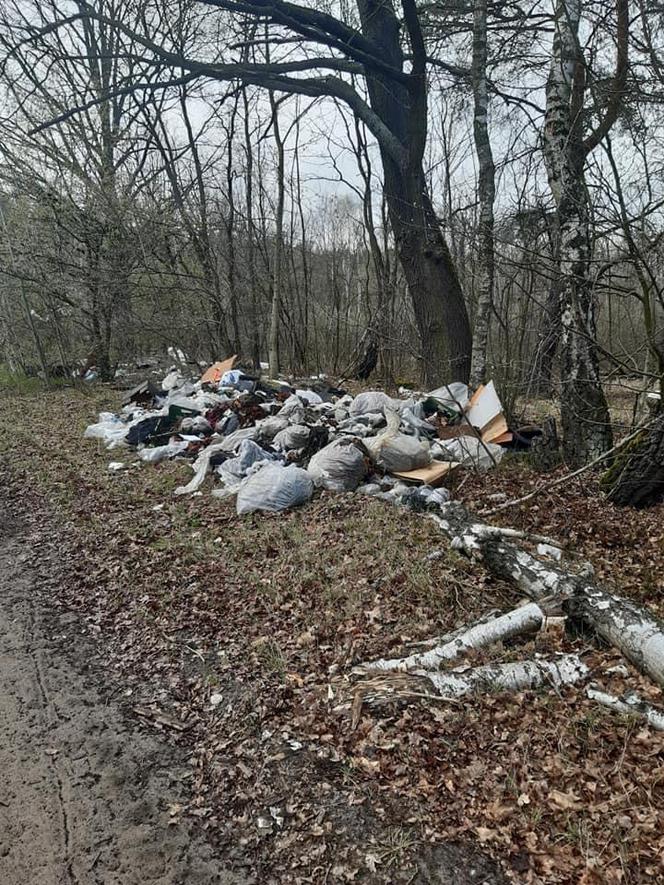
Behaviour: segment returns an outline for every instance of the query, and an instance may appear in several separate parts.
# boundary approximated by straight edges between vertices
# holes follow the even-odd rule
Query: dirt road
[[[66,653],[63,649],[72,615],[54,615],[36,594],[24,554],[30,538],[0,521],[0,882],[4,885],[149,885],[204,884],[244,885],[248,880],[224,867],[208,844],[193,836],[185,822],[173,823],[169,811],[184,791],[188,770],[170,748],[129,725],[91,664],[92,641],[78,638]]]

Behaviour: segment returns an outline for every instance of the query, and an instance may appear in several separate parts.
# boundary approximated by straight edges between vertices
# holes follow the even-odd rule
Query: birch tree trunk
[[[583,138],[585,67],[579,47],[579,28],[581,13],[581,0],[557,0],[555,10],[555,26],[550,73],[547,81],[544,138],[544,154],[548,178],[558,213],[560,273],[561,371],[561,415],[563,430],[563,447],[566,460],[573,467],[594,459],[612,446],[612,438],[608,410],[600,379],[597,346],[596,306],[590,275],[591,247],[588,204],[584,172],[586,149]]]
[[[274,261],[272,280],[272,294],[269,335],[269,365],[271,377],[277,377],[280,370],[279,342],[283,267],[283,227],[285,192],[284,176],[285,172],[285,157],[284,144],[279,126],[278,103],[271,91],[270,96],[270,103],[272,111],[272,127],[277,153],[277,200],[275,226]]]
[[[471,383],[476,386],[486,380],[487,345],[494,284],[494,224],[495,168],[488,129],[487,50],[487,0],[476,0],[474,14],[472,71],[474,106],[474,138],[479,167],[478,187],[479,207],[477,285],[477,303],[474,328],[471,370]]]

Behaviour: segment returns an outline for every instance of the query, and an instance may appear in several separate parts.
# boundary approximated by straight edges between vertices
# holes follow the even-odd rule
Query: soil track
[[[209,845],[194,837],[184,822],[172,818],[189,772],[171,749],[129,724],[92,667],[93,651],[91,640],[79,639],[65,651],[63,644],[74,615],[54,615],[35,592],[25,553],[30,537],[9,525],[0,523],[0,796],[0,882],[4,885],[139,885],[212,885],[238,885],[250,881],[226,868]]]

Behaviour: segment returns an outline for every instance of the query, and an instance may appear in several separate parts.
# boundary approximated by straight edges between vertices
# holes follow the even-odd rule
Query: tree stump
[[[630,447],[622,456],[622,464],[618,460],[611,469],[610,473],[614,476],[618,474],[608,493],[608,500],[619,506],[646,507],[664,499],[664,411],[662,411],[650,430],[638,437],[638,443]]]

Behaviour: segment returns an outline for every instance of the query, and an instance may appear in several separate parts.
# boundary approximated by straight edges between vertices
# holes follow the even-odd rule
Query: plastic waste
[[[181,431],[188,433],[200,433],[209,434],[212,430],[211,426],[205,417],[201,416],[186,418],[182,420],[180,427]]]
[[[332,491],[341,492],[355,490],[367,474],[367,466],[364,454],[351,438],[342,438],[334,441],[312,456],[308,468],[316,486]]]
[[[309,427],[303,424],[292,424],[281,431],[274,436],[273,443],[275,447],[282,451],[291,451],[303,448],[309,440],[311,431]]]
[[[216,432],[223,436],[229,436],[237,430],[239,429],[240,424],[240,420],[237,414],[232,412],[224,416],[215,426],[215,432]]]
[[[127,432],[127,425],[116,416],[111,413],[100,413],[98,422],[88,426],[84,432],[84,438],[92,439],[94,438],[106,441],[114,439],[124,439]]]
[[[305,419],[305,410],[303,404],[299,398],[293,394],[286,401],[278,413],[280,417],[285,418],[292,424],[302,424]]]
[[[241,443],[236,457],[226,460],[217,468],[217,472],[226,484],[232,485],[236,484],[247,475],[251,467],[258,463],[266,461],[273,461],[281,456],[265,451],[255,441],[246,439]]]
[[[367,391],[361,393],[354,399],[350,405],[349,411],[352,416],[362,415],[375,412],[385,414],[386,410],[399,411],[405,402],[398,400],[394,400],[382,391]]]
[[[271,440],[281,431],[288,427],[288,419],[280,415],[275,415],[261,420],[256,423],[260,438],[267,440]]]
[[[307,389],[296,389],[296,395],[307,402],[307,404],[312,405],[318,405],[323,403],[323,399],[315,391]]]
[[[393,411],[387,411],[387,428],[375,437],[366,439],[364,444],[377,465],[381,467],[388,472],[399,472],[412,470],[427,466],[432,460],[431,448],[428,442],[399,432],[399,415]]]
[[[142,449],[138,451],[138,456],[142,461],[150,463],[158,463],[175,457],[179,454],[186,450],[189,444],[186,440],[181,441],[176,441],[163,446]]]
[[[257,428],[255,426],[238,429],[227,435],[217,444],[212,445],[218,451],[231,452],[235,452],[243,441],[249,439],[255,439],[257,436]]]
[[[467,467],[473,467],[481,471],[489,470],[499,464],[505,453],[505,449],[498,445],[490,443],[486,443],[474,436],[462,436],[449,440],[439,441],[434,444],[433,451],[436,457],[442,460],[455,461]]]
[[[220,380],[219,386],[222,387],[229,386],[233,386],[237,384],[240,380],[242,373],[240,370],[230,370],[225,372],[222,376]]]
[[[194,476],[187,485],[176,488],[174,493],[179,496],[196,492],[202,484],[211,468],[211,460],[215,455],[224,450],[223,446],[227,443],[227,438],[221,442],[216,444],[211,444],[201,451],[193,464]]]
[[[268,464],[243,482],[238,492],[236,506],[238,516],[257,511],[279,512],[304,503],[312,497],[314,489],[313,481],[307,471],[292,465]]]
[[[394,503],[400,506],[404,506],[417,512],[421,512],[427,510],[437,510],[444,504],[448,503],[450,499],[450,494],[448,490],[444,488],[432,488],[428,486],[421,486],[417,487],[399,488],[394,492],[387,493],[393,498]]]
[[[372,497],[380,495],[383,492],[379,483],[366,483],[361,485],[356,489],[356,493]]]
[[[445,385],[430,392],[428,396],[436,400],[442,405],[451,409],[457,412],[463,411],[469,403],[469,386],[462,382],[453,382],[448,385]]]
[[[177,388],[180,388],[184,385],[185,381],[179,370],[173,368],[165,377],[161,383],[162,390],[166,391],[170,391]]]

